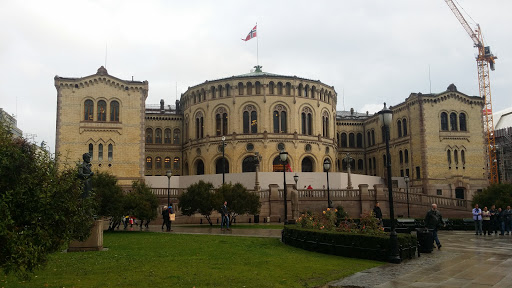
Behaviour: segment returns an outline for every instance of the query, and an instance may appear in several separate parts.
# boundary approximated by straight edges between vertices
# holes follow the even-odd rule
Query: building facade
[[[55,78],[58,95],[57,136],[57,150],[62,156],[67,150],[71,159],[77,159],[85,150],[93,153],[92,164],[96,169],[109,169],[121,179],[129,180],[146,176],[162,176],[170,169],[174,175],[196,175],[253,172],[257,169],[262,172],[293,171],[304,172],[324,172],[323,163],[327,160],[331,162],[330,172],[344,172],[350,168],[352,173],[386,177],[384,131],[378,115],[348,111],[336,111],[337,96],[335,88],[319,81],[264,72],[257,66],[254,72],[205,82],[189,88],[174,105],[165,105],[163,99],[158,106],[145,104],[148,88],[148,82],[124,81],[111,76],[101,67],[97,74],[81,78]],[[446,91],[438,94],[413,93],[403,102],[391,107],[394,123],[390,130],[392,177],[409,176],[411,189],[419,189],[426,194],[465,199],[471,199],[474,192],[487,186],[482,116],[483,99],[463,94],[452,84]],[[102,108],[112,113],[112,105],[119,105],[119,120],[110,120],[99,115]],[[100,154],[100,143],[105,151],[111,144],[119,156],[107,161]],[[286,165],[279,160],[279,153],[283,150],[289,154]]]

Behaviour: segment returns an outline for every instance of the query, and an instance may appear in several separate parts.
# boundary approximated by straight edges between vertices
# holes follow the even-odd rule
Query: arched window
[[[304,88],[304,97],[307,97],[305,98],[309,97],[309,85],[306,84]]]
[[[313,172],[313,160],[309,157],[305,157],[302,161],[301,166],[302,172]]]
[[[280,104],[279,104],[275,106],[273,113],[273,129],[274,133],[287,133],[287,116],[286,107]]]
[[[343,132],[342,134],[341,132],[341,146],[342,148],[346,148],[347,146],[347,134]]]
[[[277,93],[278,95],[282,95],[283,93],[283,86],[282,82],[278,82],[277,85]]]
[[[312,119],[312,112],[311,108],[307,107],[305,107],[302,111],[301,115],[302,123],[302,134],[307,135],[313,135],[312,126],[313,126]]]
[[[451,113],[450,114],[450,125],[451,131],[457,131],[457,114],[453,112]]]
[[[287,82],[285,85],[285,94],[287,95],[291,95],[291,83]]]
[[[355,138],[354,133],[349,133],[349,146],[350,148],[354,148],[355,146]]]
[[[224,162],[222,157],[221,157],[217,159],[216,164],[216,174],[222,174],[223,169],[222,169],[224,164],[224,173],[229,173],[229,162],[228,160],[224,158],[225,159]]]
[[[340,138],[341,136],[339,132],[336,133],[337,146],[340,147],[341,147],[341,140]]]
[[[240,82],[238,84],[238,95],[244,95],[243,90],[243,84],[244,83]]]
[[[226,84],[225,87],[226,92],[226,96],[231,96],[231,86],[228,84]]]
[[[216,88],[213,86],[211,86],[210,91],[212,100],[213,99],[217,98],[216,97]]]
[[[93,116],[94,104],[92,100],[86,100],[84,103],[84,121],[93,121]]]
[[[151,168],[152,170],[152,158],[150,157],[146,157],[146,169],[150,170]]]
[[[459,116],[459,123],[460,131],[467,131],[466,121],[466,117],[465,113],[460,113]]]
[[[399,160],[400,164],[402,164],[404,159],[403,157],[403,153],[400,149],[399,154]]]
[[[447,161],[449,166],[451,166],[451,151],[449,148],[447,151]]]
[[[358,165],[357,169],[359,170],[363,170],[365,168],[363,167],[364,161],[362,159],[358,159]]]
[[[370,157],[368,160],[368,170],[369,170],[368,172],[371,176],[371,172],[370,172],[372,168],[372,160]]]
[[[397,123],[397,127],[398,137],[402,137],[402,124],[401,120],[398,120]]]
[[[460,151],[461,156],[461,160],[463,167],[465,164],[465,151],[463,150]]]
[[[252,95],[252,87],[253,87],[251,82],[247,82],[246,87],[247,85],[247,95]]]
[[[329,117],[330,117],[327,111],[324,111],[323,115],[322,116],[322,136],[328,138],[329,138]]]
[[[260,95],[261,93],[261,84],[258,80],[255,84],[255,87],[256,95]]]
[[[314,99],[315,97],[316,87],[314,86],[312,86],[311,91],[311,98]]]
[[[370,131],[367,131],[367,146],[370,147],[371,145],[371,138]]]
[[[117,101],[111,101],[110,104],[110,121],[113,122],[119,122],[119,102]]]
[[[155,160],[155,168],[157,169],[161,169],[162,167],[162,161],[161,157],[156,157]]]
[[[342,160],[342,171],[347,171],[348,169],[348,163],[344,157]]]
[[[100,143],[98,146],[98,160],[101,161],[103,160],[103,144]]]
[[[167,128],[164,131],[164,143],[166,144],[170,144],[171,142],[171,129]]]
[[[153,142],[153,130],[151,128],[147,128],[146,131],[146,144],[152,144]]]
[[[222,85],[218,85],[218,94],[219,98],[222,98],[223,96],[223,87]]]
[[[206,101],[206,91],[203,89],[201,89],[202,99],[204,101]]]
[[[448,131],[448,114],[446,112],[442,112],[441,115],[441,130],[444,131]]]
[[[268,87],[269,85],[269,94],[272,95],[274,94],[274,86],[275,86],[274,82],[270,81],[272,82],[269,82]]]
[[[402,121],[403,132],[403,136],[407,136],[408,134],[407,123],[407,119],[404,118]]]
[[[204,137],[204,120],[202,112],[198,112],[196,115],[196,138],[199,139]]]
[[[256,172],[256,162],[254,158],[256,156],[248,156],[244,158],[242,162],[242,171],[243,173],[248,172]]]
[[[357,142],[356,140],[357,144],[357,148],[362,148],[363,146],[363,134],[361,133],[357,133]]]
[[[174,157],[173,162],[174,163],[173,166],[174,166],[173,168],[177,170],[178,169],[180,169],[180,158],[178,157]]]
[[[103,100],[99,100],[97,106],[98,107],[97,121],[106,121],[106,102]]]
[[[454,159],[455,165],[458,165],[459,164],[458,159],[458,150],[454,150]]]
[[[253,105],[248,105],[244,107],[243,114],[243,133],[247,134],[252,133],[257,133],[257,126],[258,122],[257,115],[256,107]]]
[[[171,167],[171,161],[170,157],[166,157],[164,160],[164,168],[166,169],[170,169]]]
[[[223,135],[227,135],[228,133],[228,123],[227,110],[223,107],[221,107],[216,110],[215,114],[216,124],[216,135],[218,136]]]
[[[298,87],[298,91],[296,92],[298,92],[298,96],[302,96],[302,94],[303,86],[301,82]]]
[[[179,129],[174,129],[173,138],[173,144],[179,145],[180,143],[180,135],[181,133]]]
[[[406,148],[404,152],[405,163],[408,163],[409,161],[409,156],[408,151]]]
[[[375,145],[375,131],[373,130],[371,130],[371,139],[372,145]]]
[[[112,161],[113,159],[113,146],[114,145],[110,144],[108,146],[108,161]]]
[[[278,156],[274,158],[273,163],[273,172],[282,172],[283,170],[283,162],[281,161],[279,156]],[[285,165],[286,172],[290,171],[290,164],[289,164],[290,159],[287,159]]]
[[[162,144],[162,130],[160,128],[156,128],[158,129],[155,129],[155,144]]]
[[[204,175],[204,162],[201,160],[197,160],[196,165],[196,175]]]

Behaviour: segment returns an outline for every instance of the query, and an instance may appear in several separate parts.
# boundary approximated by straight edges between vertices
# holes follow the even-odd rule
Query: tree
[[[0,267],[6,274],[13,273],[22,278],[28,278],[33,271],[43,266],[48,260],[48,254],[61,250],[72,240],[84,240],[90,235],[90,229],[93,224],[94,202],[91,198],[81,199],[82,184],[78,177],[77,169],[66,166],[58,169],[56,161],[47,151],[43,150],[21,138],[14,138],[10,132],[0,123]]]
[[[215,205],[216,209],[221,213],[221,208],[225,200],[228,204],[230,224],[235,219],[237,215],[250,214],[258,214],[261,206],[258,195],[254,193],[248,192],[246,188],[242,184],[238,183],[234,185],[230,183],[222,185],[216,192],[217,196],[216,199],[218,199]]]
[[[181,194],[178,198],[179,202],[178,206],[182,212],[182,215],[190,216],[196,213],[199,213],[205,217],[210,225],[212,225],[211,217],[210,217],[215,207],[218,202],[215,198],[216,194],[212,193],[213,185],[212,183],[207,183],[201,180],[197,183],[190,185],[185,192]]]
[[[125,205],[124,196],[125,196],[122,189],[117,182],[117,178],[111,174],[103,172],[96,172],[92,178],[92,185],[94,188],[94,198],[98,204],[97,215],[110,218],[109,225],[109,230],[113,230],[120,222],[125,212],[124,203]]]
[[[493,184],[482,191],[475,194],[472,201],[473,205],[478,203],[481,208],[486,206],[490,208],[493,204],[498,208],[500,207],[504,209],[509,205],[511,205],[512,201],[512,184]]]
[[[156,219],[157,215],[156,211],[159,204],[158,199],[152,192],[150,187],[143,182],[139,181],[134,181],[132,184],[132,191],[126,195],[125,199],[124,204],[125,211],[128,211],[130,215],[142,220],[150,221]]]

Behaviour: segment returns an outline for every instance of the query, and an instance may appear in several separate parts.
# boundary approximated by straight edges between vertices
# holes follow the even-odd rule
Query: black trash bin
[[[418,248],[420,253],[431,253],[433,250],[433,240],[434,242],[433,236],[433,232],[426,228],[417,228],[416,230],[417,234],[417,238],[419,246]]]
[[[259,215],[254,215],[254,223],[259,223]]]

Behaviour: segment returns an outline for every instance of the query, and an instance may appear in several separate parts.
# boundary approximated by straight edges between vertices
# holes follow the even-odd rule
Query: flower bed
[[[378,220],[374,218],[371,214],[364,215],[357,224],[353,221],[348,219],[342,220],[338,218],[336,214],[337,210],[329,209],[320,214],[303,214],[298,220],[297,225],[286,225],[283,230],[282,235],[282,239],[283,243],[310,251],[355,258],[369,259],[381,261],[388,261],[391,251],[389,234],[383,231],[382,227],[378,226]],[[416,256],[417,241],[416,236],[409,234],[398,234],[399,252],[401,259],[410,259]]]

